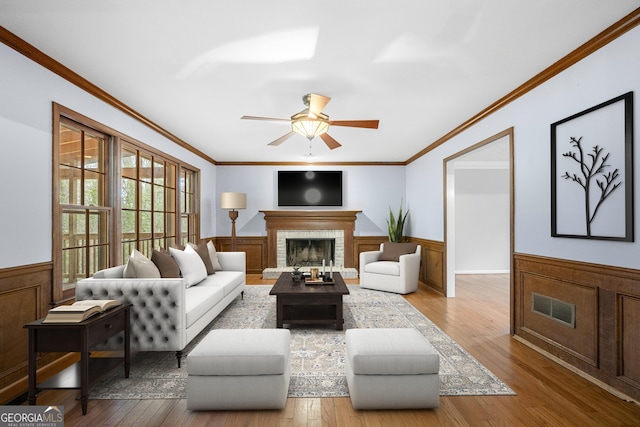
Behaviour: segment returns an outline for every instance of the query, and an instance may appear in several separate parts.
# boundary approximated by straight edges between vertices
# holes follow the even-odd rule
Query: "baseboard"
[[[55,360],[51,363],[38,369],[37,374],[38,382],[41,382],[66,368],[79,360],[79,354],[74,352],[75,353],[67,353]],[[15,399],[20,399],[27,396],[28,388],[28,376],[26,376],[0,390],[0,402],[6,402],[3,404],[7,404]]]
[[[542,349],[522,338],[516,335],[511,336],[519,342],[557,363],[567,369],[601,388],[606,391],[622,400],[640,405],[640,402],[627,395],[598,379],[584,372],[554,355]]]
[[[456,270],[455,273],[457,275],[471,275],[492,274],[510,274],[510,270]]]

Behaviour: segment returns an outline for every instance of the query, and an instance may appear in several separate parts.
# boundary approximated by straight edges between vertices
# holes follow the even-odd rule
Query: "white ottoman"
[[[186,357],[187,373],[187,408],[193,410],[206,410],[217,409],[234,410],[257,409],[281,409],[285,406],[288,392],[291,370],[289,357],[290,353],[290,333],[288,329],[227,329],[211,331]]]
[[[346,375],[352,406],[357,409],[435,408],[439,406],[439,355],[433,347],[416,329],[350,329],[346,331]]]

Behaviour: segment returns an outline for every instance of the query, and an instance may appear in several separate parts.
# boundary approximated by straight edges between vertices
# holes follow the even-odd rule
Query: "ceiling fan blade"
[[[271,121],[290,122],[291,122],[291,119],[273,118],[254,116],[242,116],[241,119],[254,120]]]
[[[313,93],[308,95],[309,97],[309,113],[313,114],[316,118],[320,114],[323,109],[331,99],[331,98],[316,94]]]
[[[290,132],[271,142],[267,145],[273,146],[277,146],[279,145],[291,137],[295,134],[292,130],[291,132]]]
[[[337,126],[354,127],[363,128],[378,129],[379,120],[339,120],[335,121],[333,120],[328,123],[333,126]]]
[[[320,137],[331,150],[332,150],[341,146],[341,144],[336,141],[336,140],[326,133],[320,135]]]

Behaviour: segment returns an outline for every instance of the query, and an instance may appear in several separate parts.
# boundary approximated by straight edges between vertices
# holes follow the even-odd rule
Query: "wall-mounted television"
[[[342,182],[342,171],[278,171],[277,195],[278,199],[278,206],[342,206],[343,197]]]

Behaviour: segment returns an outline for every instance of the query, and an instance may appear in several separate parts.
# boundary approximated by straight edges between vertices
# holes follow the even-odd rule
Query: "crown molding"
[[[407,162],[240,162],[228,161],[226,162],[222,161],[215,164],[219,166],[406,166]]]
[[[99,99],[130,116],[180,146],[206,160],[216,165],[215,160],[189,144],[146,117],[73,71],[9,31],[0,25],[0,41],[4,44],[33,61]]]
[[[524,95],[565,70],[640,24],[640,8],[638,8],[579,47],[529,80],[455,128],[404,162],[409,164],[461,133],[508,104]]]

